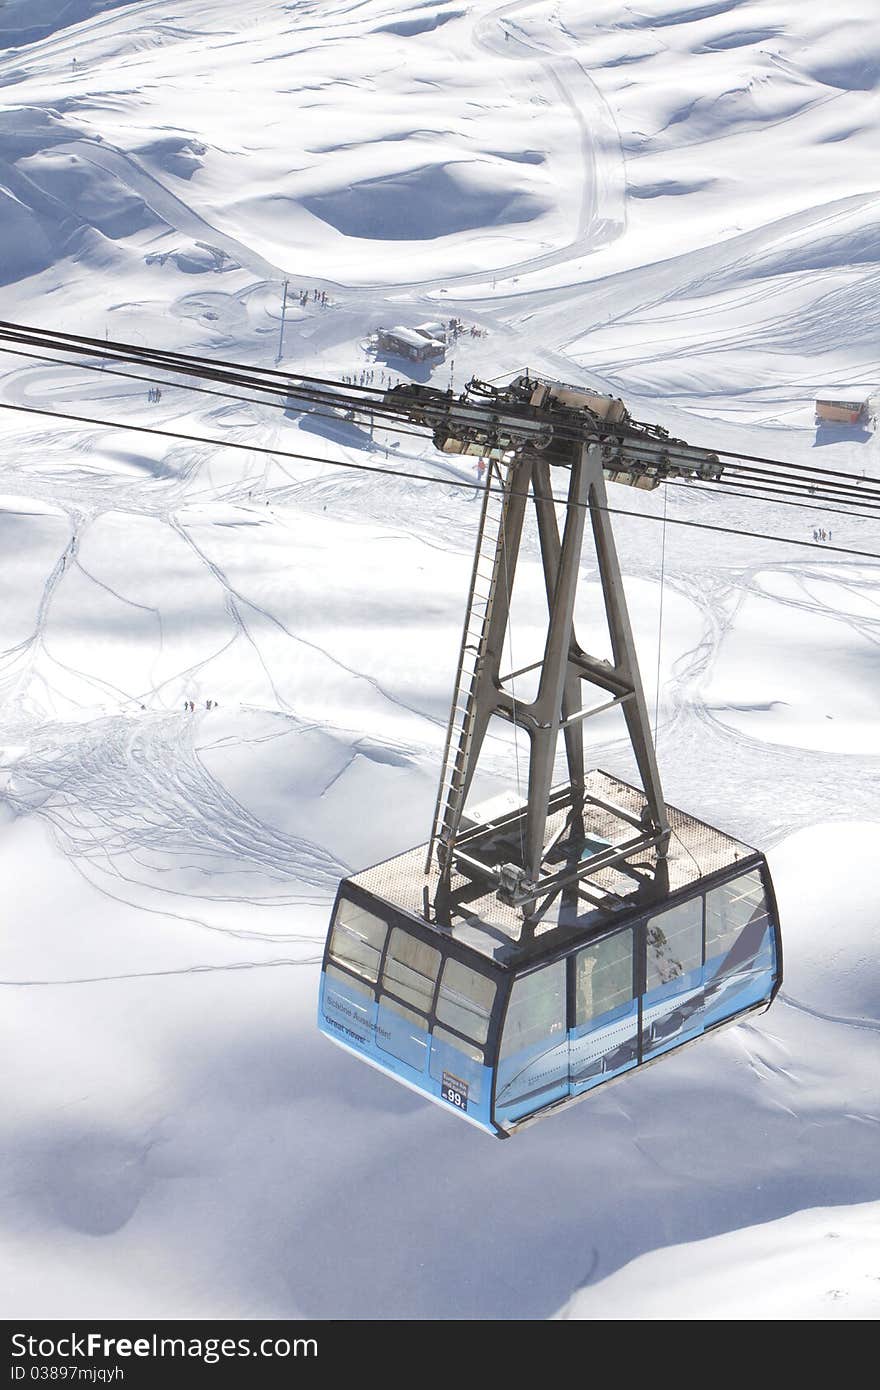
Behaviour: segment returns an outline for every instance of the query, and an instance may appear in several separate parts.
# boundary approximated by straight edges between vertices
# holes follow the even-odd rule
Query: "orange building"
[[[816,423],[854,424],[858,423],[865,417],[865,402],[824,399],[817,399],[815,405]]]

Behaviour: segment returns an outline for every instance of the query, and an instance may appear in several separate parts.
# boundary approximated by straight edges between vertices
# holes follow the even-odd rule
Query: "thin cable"
[[[712,449],[720,457],[726,457],[738,459],[748,463],[765,464],[791,468],[800,471],[815,471],[822,475],[851,479],[858,481],[859,475],[840,470],[822,469],[812,465],[800,464],[789,461],[750,455],[738,452]]]
[[[190,382],[169,382],[154,375],[144,375],[87,363],[71,362],[41,354],[25,352],[0,344],[0,352],[10,355],[52,365],[96,373],[100,376],[110,376],[132,380],[173,390],[190,391],[232,401],[258,405],[286,412],[292,408],[290,396],[300,399],[297,393],[285,387],[266,386],[254,382],[251,389],[285,395],[285,400],[274,400],[267,397],[242,396],[233,392],[195,385]],[[379,422],[377,428],[425,440],[425,429],[408,429],[392,415],[386,423]],[[306,412],[311,417],[332,420],[340,418],[338,411],[347,408],[344,397],[339,397],[339,403],[330,410],[321,411],[313,407]],[[377,412],[374,403],[354,408],[357,413],[372,418]],[[321,403],[332,403],[327,396]]]
[[[877,520],[879,518],[873,514],[875,510],[880,514],[880,502],[876,508],[872,504],[868,504],[871,508],[870,512],[859,512],[826,505],[825,500],[818,496],[811,502],[801,502],[774,494],[768,494],[756,486],[742,491],[727,487],[721,484],[708,486],[685,479],[663,479],[664,486],[673,482],[681,483],[685,491],[701,491],[713,496],[723,496],[751,501],[767,502],[782,506],[811,511],[814,515],[819,509],[824,514],[836,515],[863,521]]]
[[[507,606],[507,622],[508,656],[511,671],[515,670],[512,643],[512,622],[510,581],[508,568],[509,560],[506,525],[506,507],[507,497],[513,493],[507,493],[502,496],[501,511],[501,528],[503,559],[503,566]],[[511,679],[511,707],[517,793],[517,800],[521,804],[522,794],[517,734],[518,730],[516,711],[515,682]],[[520,858],[523,865],[525,860],[525,852],[522,821],[520,817],[519,825],[520,845]],[[500,478],[500,466],[496,465],[496,470]]]
[[[282,372],[276,369],[232,361],[223,361],[218,368],[208,359],[164,349],[156,349],[117,340],[103,339],[16,324],[0,320],[0,339],[45,346],[68,352],[79,351],[99,357],[113,359],[114,354],[123,353],[136,360],[144,362],[152,361],[161,366],[163,362],[185,364],[177,367],[168,366],[168,370],[188,370],[191,365],[202,366],[207,365],[213,369],[252,373],[275,379],[281,383],[302,382],[320,386],[327,385],[338,391],[339,381],[334,379]],[[373,393],[376,388],[351,384],[349,389],[353,392]]]
[[[218,366],[204,358],[131,344],[42,329],[0,321],[0,340],[26,342],[64,352],[96,356],[105,360],[132,360],[152,364],[166,371],[193,374],[249,385],[256,390],[284,390],[305,398],[320,396],[328,403],[327,390],[316,392],[315,388],[331,388],[330,403],[337,404],[344,395],[338,381],[328,378],[283,373],[273,369],[234,362],[224,362]],[[858,483],[862,481],[857,475],[838,470],[819,469],[812,465],[797,464],[762,456],[746,455],[736,451],[711,450],[704,446],[682,446],[680,441],[660,439],[670,455],[681,454],[681,449],[702,449],[730,459],[791,469],[823,478],[839,478]],[[348,394],[356,393],[373,398],[369,403],[376,412],[400,415],[400,408],[385,400],[386,392],[379,392],[375,387],[350,383],[345,386]],[[555,425],[555,437],[574,441],[583,439],[583,431],[561,423]],[[608,438],[626,438],[626,431],[606,430]],[[643,427],[650,435],[651,427],[633,419],[632,424]],[[355,403],[354,410],[363,411],[363,407]],[[739,468],[741,464],[733,463],[728,468]],[[297,387],[293,383],[307,383]]]
[[[79,370],[143,382],[150,385],[162,384],[167,388],[210,395],[222,399],[260,405],[285,412],[290,408],[290,393],[287,387],[266,386],[262,383],[253,383],[252,389],[285,395],[282,401],[241,395],[227,390],[195,385],[191,382],[167,382],[155,376],[123,371],[103,365],[66,361],[44,354],[30,353],[0,345],[0,350],[10,355],[61,367],[69,366]],[[848,502],[848,497],[826,496],[805,481],[786,486],[777,473],[771,482],[764,482],[752,477],[734,477],[729,480],[741,490],[736,492],[720,481],[712,486],[711,491],[758,500],[777,500],[779,504],[813,510],[819,507],[826,513],[858,517],[858,513],[838,510],[829,506],[831,502]],[[861,485],[853,490],[836,483],[838,490],[854,491],[854,499],[851,505],[880,510],[880,489],[873,481],[866,487]],[[424,439],[425,429],[410,429],[394,418],[387,422],[378,421],[378,429],[394,430],[398,435]],[[323,412],[314,405],[304,413],[311,418],[337,420],[339,405]],[[761,494],[772,490],[776,494],[789,490],[801,495],[810,495],[810,502],[799,502],[780,495],[766,497]],[[354,413],[368,415],[371,422],[375,421],[376,410],[371,406],[353,406]],[[691,480],[666,478],[663,483],[681,482],[688,486]]]
[[[665,559],[667,528],[667,507],[668,493],[664,488],[663,501],[663,523],[661,537],[660,594],[659,604],[658,637],[655,694],[655,712],[654,737],[655,753],[658,745],[661,658],[663,614],[665,587]]]
[[[354,471],[398,477],[445,487],[472,490],[482,485],[458,479],[445,479],[401,469],[381,467],[264,446],[127,423],[121,421],[96,419],[67,412],[57,412],[0,401],[0,409],[48,418],[121,430],[247,452],[317,463],[330,467],[340,467]],[[812,548],[812,542],[782,536],[675,517],[669,517],[669,524],[745,538],[765,540],[801,548]],[[880,561],[880,552],[870,552],[848,547],[824,545],[823,552]],[[608,514],[662,522],[662,516],[606,506],[601,508]],[[587,506],[552,494],[549,500],[564,506]]]
[[[738,496],[748,500],[775,501],[782,505],[814,511],[821,507],[823,513],[870,520],[867,515],[832,507],[831,502],[848,502],[846,497],[826,497],[805,482],[789,488],[799,495],[810,494],[811,502],[800,502],[779,494],[786,490],[784,483],[777,481],[764,483],[752,478],[733,477],[730,481],[738,487],[737,492],[720,481],[707,488],[687,479],[660,478],[664,484],[681,483],[688,487],[721,495]],[[258,383],[253,388],[286,395],[283,401],[241,395],[227,390],[195,385],[191,382],[167,382],[155,376],[123,371],[102,365],[61,360],[44,354],[30,353],[0,345],[0,351],[10,355],[61,367],[69,366],[79,370],[143,382],[149,385],[161,384],[167,388],[205,394],[221,399],[259,405],[284,412],[290,408],[289,393],[286,387],[266,387]],[[860,507],[880,512],[880,489],[872,480],[867,486],[854,489]],[[377,427],[403,436],[425,439],[425,429],[411,429],[395,419],[384,423],[380,420]],[[339,420],[338,407],[324,411],[313,406],[303,413],[310,418]],[[355,407],[356,413],[367,415],[374,421],[376,412],[370,406]],[[772,489],[773,495],[765,496]]]
[[[820,493],[836,501],[860,501],[866,496],[878,496],[876,483],[872,480],[866,487],[861,483],[831,480],[825,482],[821,476],[789,476],[776,470],[755,468],[750,465],[727,464],[723,476],[736,485],[748,484],[777,490],[783,483],[787,490],[796,495],[814,497]]]
[[[702,878],[704,873],[703,867],[696,858],[680,834],[674,829],[670,832],[679,842],[691,859],[697,870],[700,877]]]

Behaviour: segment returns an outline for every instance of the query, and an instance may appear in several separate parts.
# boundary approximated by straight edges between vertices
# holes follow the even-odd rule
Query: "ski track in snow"
[[[114,856],[123,851],[130,872],[139,864],[149,871],[163,873],[170,858],[177,869],[193,866],[219,876],[242,863],[286,884],[295,881],[330,893],[346,867],[315,845],[286,836],[257,820],[208,773],[192,741],[192,717],[182,713],[136,720],[123,717],[83,726],[47,726],[34,738],[28,755],[16,761],[14,789],[6,794],[16,812],[22,814],[33,800],[56,830],[75,859],[127,876],[115,867]],[[136,808],[149,808],[149,823],[143,824]]]
[[[314,910],[328,908],[366,810],[356,768],[366,739],[390,765],[434,775],[442,726],[433,675],[409,684],[399,670],[377,671],[333,629],[318,641],[294,609],[249,591],[220,527],[254,528],[249,560],[259,566],[261,541],[296,546],[288,525],[304,519],[319,535],[323,517],[381,534],[364,590],[394,561],[392,536],[442,561],[467,555],[475,517],[466,496],[263,456],[232,458],[206,445],[125,445],[123,433],[1,413],[0,520],[34,507],[58,532],[33,561],[33,630],[0,652],[0,810],[40,820],[83,883],[148,933],[151,919],[177,923],[191,955],[107,972],[29,968],[1,981],[16,997],[108,985],[105,995],[161,979],[197,977],[199,988],[319,962]],[[462,58],[534,98],[535,131],[549,109],[565,128],[577,210],[571,226],[523,257],[508,227],[509,257],[476,266],[454,238],[439,238],[436,274],[400,242],[395,271],[346,278],[295,271],[303,285],[330,293],[330,307],[296,306],[287,327],[289,360],[324,375],[404,368],[369,358],[362,343],[377,324],[457,315],[487,336],[460,339],[432,383],[511,375],[522,366],[623,393],[638,417],[662,419],[677,435],[777,457],[807,458],[815,440],[803,410],[832,360],[853,386],[876,382],[868,352],[878,275],[867,260],[844,258],[876,211],[877,190],[845,188],[684,251],[666,241],[629,266],[616,263],[643,198],[639,169],[701,113],[686,92],[648,138],[624,126],[627,90],[610,87],[608,74],[637,60],[623,49],[604,64],[605,21],[585,40],[576,7],[518,0],[454,16]],[[467,1191],[458,1190],[456,1255],[470,1271],[467,1291],[440,1269],[428,1290],[414,1249],[391,1252],[366,1291],[359,1272],[376,1253],[373,1217],[306,1187],[296,1216],[268,1208],[258,1178],[241,1180],[242,1226],[266,1231],[244,1301],[261,1315],[304,1301],[317,1316],[547,1316],[570,1294],[649,1249],[775,1218],[804,1206],[878,1197],[862,1155],[863,1130],[877,1124],[866,1059],[845,1111],[812,1097],[799,1053],[821,1058],[830,1029],[868,1049],[877,1021],[813,1005],[782,991],[778,1039],[762,1024],[742,1025],[712,1045],[725,1082],[691,1062],[662,1082],[634,1080],[631,1111],[612,1093],[595,1099],[592,1124],[618,1157],[632,1204],[623,1231],[606,1191],[608,1146],[583,1154],[585,1125],[574,1112],[518,1144],[499,1189],[496,1150],[470,1148],[446,1120],[306,1038],[296,1066],[348,1136],[330,1175],[337,1192],[370,1189],[377,1212],[397,1198],[394,1172],[420,1168],[426,1142],[443,1176],[469,1162]],[[207,54],[243,42],[239,16],[226,32],[206,2],[183,7],[179,25],[162,24],[165,4],[122,6],[0,58],[3,96],[70,126],[27,154],[61,150],[94,185],[139,200],[149,220],[119,237],[98,235],[87,214],[45,188],[34,203],[47,222],[64,213],[53,260],[32,282],[57,294],[65,325],[124,338],[133,324],[148,342],[274,365],[282,283],[295,269],[248,241],[246,216],[219,217],[208,193],[137,150],[131,112],[145,141],[162,105],[135,107],[148,57],[133,51],[142,32],[172,66],[175,45],[202,33]],[[880,756],[824,750],[730,722],[735,705],[705,696],[755,600],[833,624],[843,650],[876,647],[880,633],[880,565],[786,554],[761,541],[719,555],[719,538],[670,529],[663,584],[697,616],[697,640],[663,634],[676,647],[661,695],[658,748],[668,799],[766,848],[819,821],[879,821]],[[281,449],[359,456],[325,421],[313,433],[259,403],[223,403],[164,384],[162,402],[145,409],[146,385],[3,357],[2,400],[50,409],[79,409]],[[300,741],[326,736],[337,754],[302,795],[315,814],[314,836],[285,830],[247,802],[274,768],[272,718]],[[96,659],[73,663],[65,634],[85,590],[103,603],[101,641],[142,620],[139,659],[113,679]],[[356,21],[379,27],[400,9],[284,6],[280,37],[314,31],[326,47]],[[658,589],[660,525],[619,517],[618,540],[627,578]],[[305,1106],[277,1122],[294,1172],[325,1169],[325,1129]],[[471,476],[391,429],[369,443],[369,458],[449,477]],[[744,525],[748,504],[680,490],[669,514]],[[824,121],[853,94],[818,90],[791,114],[766,118],[760,130],[775,139],[805,120]],[[771,1171],[724,1169],[726,1134],[754,1132],[763,1124]],[[332,687],[339,704],[327,719],[302,713],[285,677],[314,658],[317,704]],[[53,302],[20,280],[9,285],[10,318],[51,320]],[[589,747],[590,763],[631,776],[628,749],[602,725]],[[499,1281],[485,1211],[530,1254]],[[830,464],[880,475],[877,440],[849,442]],[[182,712],[191,689],[221,695],[222,735],[208,743],[211,714]],[[212,1061],[223,1074],[253,1034],[254,1019],[240,1020]],[[734,7],[712,6],[657,21],[672,53],[673,34]],[[132,574],[109,559],[107,526],[132,528]],[[243,753],[256,770],[240,795],[224,784],[223,756]],[[767,503],[768,529],[807,536],[810,518]],[[134,549],[144,543],[174,578],[155,594]],[[573,1201],[565,1216],[534,1176],[549,1163]],[[354,1254],[349,1267],[315,1273],[310,1254],[340,1245]],[[880,524],[840,521],[853,544],[880,551]],[[193,594],[193,643],[180,640],[176,593]],[[688,152],[742,140],[739,128],[687,138]],[[0,171],[20,192],[35,186],[2,147]],[[844,249],[816,266],[796,259],[822,238]],[[215,264],[196,276],[173,267],[194,246]],[[622,10],[621,33],[654,35],[648,18]],[[95,311],[85,300],[74,255],[93,268]],[[657,515],[657,500],[621,492],[620,507]],[[501,776],[510,747],[506,734],[490,746],[490,768]],[[708,1117],[686,1149],[676,1115]],[[761,674],[761,708],[778,704],[773,669]],[[405,804],[413,824],[431,809],[419,788]],[[193,140],[189,106],[164,131]],[[445,1250],[441,1218],[426,1213],[427,1239]],[[77,53],[94,54],[94,75],[67,71]],[[394,1166],[375,1137],[384,1123],[397,1146]],[[218,958],[216,951],[240,940],[251,959]],[[324,800],[339,808],[332,834],[319,818]],[[790,354],[769,381],[752,367]],[[186,1078],[175,1092],[188,1133]],[[142,1166],[153,1160],[138,1136],[129,1136]],[[547,1272],[540,1291],[525,1266]],[[657,650],[642,655],[646,679]]]

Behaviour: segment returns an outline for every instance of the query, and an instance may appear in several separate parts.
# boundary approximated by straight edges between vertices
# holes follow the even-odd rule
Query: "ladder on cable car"
[[[487,467],[457,669],[444,747],[439,785],[426,861],[426,873],[430,868],[436,847],[448,862],[455,828],[460,822],[463,799],[467,791],[466,775],[474,725],[474,706],[479,672],[485,652],[494,600],[504,576],[499,573],[506,562],[503,529],[505,489],[508,482],[509,463],[490,461]]]

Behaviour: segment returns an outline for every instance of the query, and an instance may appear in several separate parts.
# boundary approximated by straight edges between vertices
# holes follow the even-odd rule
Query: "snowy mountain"
[[[390,1318],[875,1317],[877,1313],[880,991],[878,952],[880,521],[675,486],[650,495],[619,489],[616,531],[668,800],[769,852],[783,923],[786,983],[771,1011],[499,1145],[326,1045],[314,1028],[318,960],[338,877],[427,837],[478,512],[468,492],[336,467],[336,460],[412,467],[439,480],[474,475],[419,438],[161,384],[17,356],[4,348],[0,362],[0,894],[3,905],[0,1110],[6,1316]],[[825,435],[813,425],[817,394],[871,399],[880,385],[876,160],[880,43],[875,4],[852,0],[845,13],[788,0],[583,5],[576,0],[248,0],[6,0],[0,21],[0,318],[335,378],[397,380],[405,364],[373,355],[377,327],[459,317],[466,329],[443,361],[411,373],[442,387],[533,369],[623,395],[634,414],[694,443],[880,477],[879,437],[867,428]],[[532,549],[513,644],[526,661],[540,621],[541,576]],[[592,764],[632,774],[612,716],[598,722]],[[603,641],[594,570],[584,567],[579,625]],[[129,431],[132,425],[202,436],[216,445]],[[748,535],[678,527],[689,519]]]

